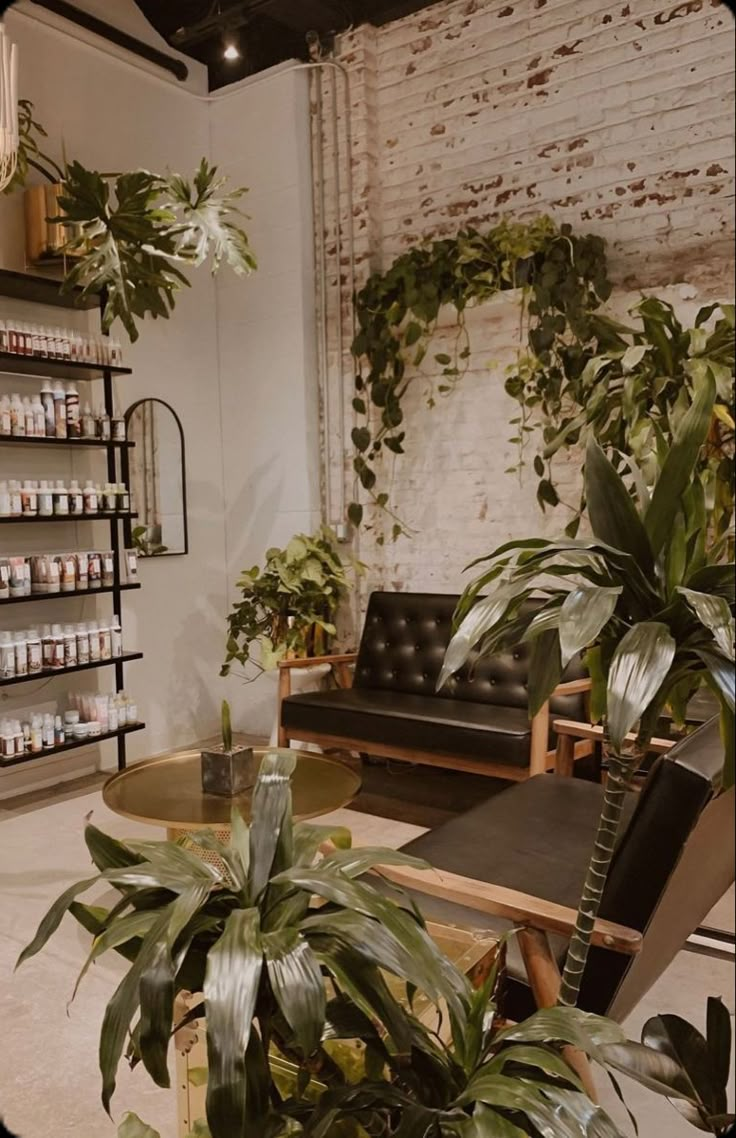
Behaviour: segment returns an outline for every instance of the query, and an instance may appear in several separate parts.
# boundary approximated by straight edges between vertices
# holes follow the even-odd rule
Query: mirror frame
[[[181,446],[183,526],[184,538],[184,550],[168,552],[151,557],[142,557],[146,561],[157,560],[161,558],[187,555],[189,551],[189,541],[186,472],[186,456],[185,437],[181,421],[177,413],[169,403],[158,397],[143,397],[129,406],[124,414],[127,441],[130,420],[132,416],[139,407],[147,403],[158,403],[171,413],[178,428]],[[130,451],[126,446],[123,450],[123,473],[126,486],[130,486],[130,467],[129,463]],[[132,528],[130,520],[125,521],[125,542],[127,547],[132,546]]]

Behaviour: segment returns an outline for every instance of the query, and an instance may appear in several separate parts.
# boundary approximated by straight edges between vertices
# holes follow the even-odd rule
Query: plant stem
[[[627,787],[627,778],[631,764],[630,758],[609,753],[609,770],[598,828],[578,911],[575,930],[567,953],[558,1002],[564,1006],[574,1007],[579,996],[581,983],[587,960],[593,928],[599,909],[621,822]]]

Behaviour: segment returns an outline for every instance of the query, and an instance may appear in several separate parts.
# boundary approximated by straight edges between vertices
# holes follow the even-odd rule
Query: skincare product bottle
[[[64,668],[65,656],[65,650],[64,635],[60,624],[52,624],[53,650],[53,657],[52,670],[61,670]]]
[[[22,486],[21,493],[22,513],[24,517],[34,517],[38,515],[38,492],[35,483],[31,481],[25,481]]]
[[[10,406],[10,400],[8,394],[4,393],[0,398],[0,436],[10,436],[12,433],[12,426]]]
[[[56,556],[49,556],[47,559],[47,576],[48,580],[47,589],[47,593],[59,593],[61,590],[61,559]]]
[[[100,552],[89,552],[88,559],[88,586],[90,590],[101,589],[101,579],[102,569]]]
[[[114,554],[110,551],[101,554],[102,570],[102,588],[112,588],[114,584],[114,577],[115,563]]]
[[[73,516],[81,516],[84,512],[84,500],[82,491],[77,480],[75,479],[70,481],[69,494],[69,513]]]
[[[55,429],[54,433],[57,438],[67,438],[66,395],[62,382],[58,380],[54,385],[53,392],[55,420]]]
[[[35,426],[34,413],[29,396],[24,396],[22,402],[24,421],[24,432],[27,437],[35,437]]]
[[[0,633],[0,678],[5,679],[9,679],[14,677],[16,673],[15,668],[15,647],[11,632],[4,631]]]
[[[25,418],[22,400],[18,393],[13,393],[10,398],[11,430],[12,437],[21,437],[25,436]]]
[[[91,621],[87,624],[89,640],[89,652],[90,662],[96,662],[100,660],[100,639],[98,627],[96,621]]]
[[[77,661],[80,666],[89,663],[90,657],[90,653],[89,634],[85,623],[81,622],[76,626]]]
[[[52,387],[47,380],[41,388],[40,399],[44,410],[45,424],[45,429],[44,434],[50,437],[54,437],[56,433],[55,424],[55,404]]]
[[[31,752],[36,755],[43,750],[43,717],[35,713],[31,720]]]
[[[119,730],[119,719],[117,701],[113,696],[110,696],[108,703],[108,730],[112,732]]]
[[[130,512],[130,495],[127,487],[122,483],[117,483],[117,510],[121,513],[126,513]]]
[[[52,516],[54,511],[53,493],[47,480],[41,480],[39,490],[38,497],[39,515],[44,516]]]
[[[52,634],[50,625],[46,624],[42,628],[41,632],[42,650],[43,670],[47,671],[53,669],[54,659],[54,638]]]
[[[115,615],[110,627],[111,645],[112,658],[116,658],[121,656],[123,651],[122,638],[122,630],[119,616]]]
[[[12,479],[9,483],[10,505],[10,516],[15,517],[21,517],[23,512],[22,507],[22,498],[20,482]]]
[[[34,435],[37,437],[44,437],[46,433],[45,411],[39,393],[33,397],[31,404],[34,421]]]
[[[85,403],[82,415],[82,437],[86,439],[93,439],[97,437],[96,423],[95,418],[89,403]]]
[[[111,422],[111,432],[113,441],[122,442],[126,440],[126,430],[125,419],[118,417],[114,417]]]
[[[61,592],[74,592],[76,588],[76,570],[77,566],[75,553],[68,553],[61,556],[60,560],[61,564]]]
[[[66,396],[66,405],[67,433],[69,438],[81,438],[80,402],[78,390],[73,382],[67,385]]]
[[[75,667],[77,664],[77,642],[75,628],[70,624],[65,626],[64,631],[64,665],[66,668]]]
[[[52,749],[55,744],[54,719],[53,716],[47,713],[43,718],[43,749]]]
[[[109,514],[114,513],[116,508],[116,491],[112,484],[108,482],[105,484],[103,492],[103,512]]]
[[[53,493],[54,501],[54,514],[60,516],[65,516],[69,514],[69,497],[68,492],[62,480],[57,480]]]
[[[62,746],[66,741],[66,734],[61,715],[57,714],[54,718],[54,740],[56,746]]]
[[[42,672],[43,667],[42,643],[38,629],[30,629],[27,636],[28,675],[38,674]]]
[[[22,630],[14,633],[15,665],[15,672],[16,676],[24,676],[28,674],[28,653],[26,635]]]
[[[11,505],[9,488],[7,481],[0,481],[0,517],[7,517],[11,516]]]
[[[88,588],[89,584],[89,557],[87,553],[82,551],[75,553],[77,588],[79,590],[84,590]]]
[[[110,441],[111,437],[111,425],[110,418],[106,411],[103,409],[98,412],[97,421],[97,429],[98,437],[103,441]]]
[[[99,623],[99,648],[101,660],[109,660],[112,658],[111,643],[111,630],[106,620]]]
[[[89,515],[98,513],[98,499],[96,490],[91,480],[86,480],[83,491],[84,513]]]

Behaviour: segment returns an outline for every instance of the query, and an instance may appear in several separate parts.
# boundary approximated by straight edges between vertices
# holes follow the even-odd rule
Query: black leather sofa
[[[279,721],[281,746],[297,740],[376,755],[519,780],[548,769],[554,762],[554,740],[550,731],[550,716],[587,721],[584,671],[579,662],[570,666],[547,706],[530,722],[528,711],[529,648],[527,644],[488,659],[473,661],[437,692],[435,687],[452,631],[452,619],[459,597],[449,594],[374,592],[370,598],[358,654],[331,657],[341,671],[345,687],[290,696],[288,678],[291,668],[305,662],[288,660],[283,664]],[[347,665],[355,661],[352,687],[346,679]],[[591,748],[583,743],[577,756]]]

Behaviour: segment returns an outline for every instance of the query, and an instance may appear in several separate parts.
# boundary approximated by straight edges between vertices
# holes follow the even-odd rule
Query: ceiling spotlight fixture
[[[237,34],[231,31],[226,29],[223,36],[223,59],[230,62],[238,61],[243,57],[240,48]]]

